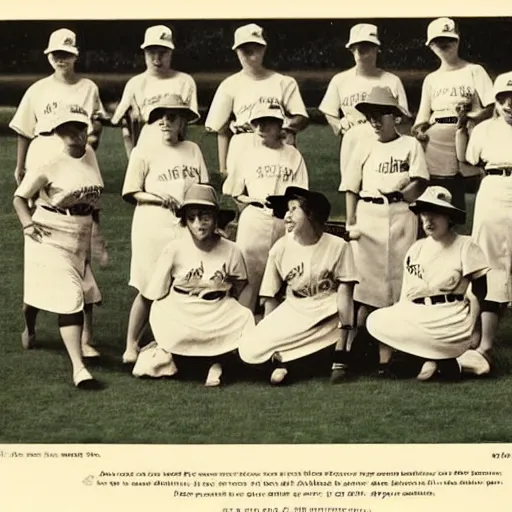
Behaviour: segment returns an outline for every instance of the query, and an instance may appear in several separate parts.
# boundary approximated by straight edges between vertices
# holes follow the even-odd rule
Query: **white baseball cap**
[[[50,36],[48,46],[44,52],[44,54],[48,54],[57,51],[61,51],[73,54],[77,56],[79,52],[76,43],[76,34],[72,31],[68,29],[64,28],[54,31]]]
[[[44,117],[42,123],[44,127],[41,131],[41,133],[50,133],[63,124],[70,122],[76,122],[89,126],[89,116],[86,110],[81,105],[75,104],[63,104],[61,103],[49,114]]]
[[[141,45],[141,49],[144,49],[150,46],[160,46],[174,50],[175,48],[173,40],[173,35],[171,29],[163,25],[159,25],[150,27],[146,30],[143,44]]]
[[[439,37],[450,38],[458,40],[460,39],[455,23],[451,18],[443,17],[437,19],[433,21],[428,25],[427,32],[427,37],[426,46],[429,46],[434,39]]]
[[[346,48],[350,48],[352,45],[363,42],[370,42],[380,47],[381,43],[378,37],[378,29],[376,25],[363,23],[355,25],[351,28],[348,43],[346,44]]]
[[[495,97],[500,93],[507,92],[512,92],[512,72],[509,72],[498,75],[495,80],[493,88]]]
[[[259,103],[251,110],[250,121],[252,123],[259,119],[266,118],[272,118],[284,121],[284,115],[282,109],[280,105],[276,103]]]
[[[263,36],[263,28],[256,24],[252,23],[247,25],[240,27],[235,31],[234,36],[234,43],[232,47],[233,50],[244,44],[249,43],[254,43],[266,46],[267,44]]]

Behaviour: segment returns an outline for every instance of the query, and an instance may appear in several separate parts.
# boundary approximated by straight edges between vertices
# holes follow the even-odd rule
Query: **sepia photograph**
[[[512,104],[511,17],[445,16],[428,17],[232,19],[61,19],[0,21],[0,175],[1,255],[0,444],[189,445],[469,444],[511,443],[512,325]]]

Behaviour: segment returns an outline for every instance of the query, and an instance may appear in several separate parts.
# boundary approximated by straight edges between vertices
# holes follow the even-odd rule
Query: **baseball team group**
[[[183,361],[205,366],[205,386],[221,386],[229,366],[241,363],[255,367],[276,386],[288,382],[297,362],[306,362],[322,351],[331,357],[331,381],[337,384],[367,371],[376,377],[406,377],[452,381],[465,375],[489,375],[493,364],[493,345],[502,317],[512,299],[512,72],[498,75],[494,83],[484,68],[459,57],[460,32],[452,18],[438,18],[428,25],[426,44],[439,60],[439,68],[425,77],[417,116],[413,121],[401,78],[378,67],[381,44],[377,26],[365,22],[351,27],[346,48],[353,56],[354,66],[332,77],[319,108],[340,142],[340,193],[345,196],[346,230],[341,234],[330,229],[331,204],[324,194],[309,189],[309,172],[296,135],[308,127],[308,115],[296,79],[265,67],[266,39],[261,27],[253,23],[237,28],[232,46],[242,68],[219,84],[205,120],[205,129],[217,137],[222,191],[214,189],[199,145],[187,139],[187,127],[199,119],[195,79],[171,67],[175,47],[172,30],[162,24],[147,28],[142,45],[147,69],[128,81],[113,116],[104,111],[97,85],[74,71],[79,54],[75,33],[65,28],[52,32],[45,53],[54,73],[28,87],[9,126],[17,135],[16,189],[13,202],[24,236],[24,329],[20,338],[25,349],[36,347],[36,321],[39,310],[55,313],[72,368],[73,384],[80,389],[101,389],[105,385],[90,374],[86,361],[101,356],[92,341],[93,308],[103,300],[90,265],[94,256],[103,263],[109,259],[100,226],[101,198],[104,186],[96,154],[104,125],[119,126],[128,160],[121,197],[134,206],[131,234],[130,286],[138,290],[129,313],[123,361],[136,377],[172,377],[184,370]],[[470,237],[458,233],[457,226],[466,224],[465,188],[468,176],[479,182]],[[233,198],[236,211],[221,208],[220,193]],[[149,325],[155,340],[142,347],[141,339]],[[236,219],[236,241],[229,240],[226,227]]]

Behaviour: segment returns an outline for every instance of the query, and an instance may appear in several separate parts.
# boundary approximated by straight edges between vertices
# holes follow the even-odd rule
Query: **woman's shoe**
[[[82,356],[85,358],[96,358],[100,357],[100,353],[93,347],[87,342],[83,341],[81,344]]]
[[[103,385],[98,381],[92,377],[88,370],[84,367],[83,367],[73,375],[73,381],[76,388],[84,390],[98,390],[103,388]]]
[[[123,364],[134,364],[137,360],[139,351],[138,347],[131,346],[126,348],[125,352],[123,353],[122,360]]]
[[[26,329],[22,332],[21,337],[21,342],[24,349],[29,350],[35,348],[37,344],[36,341],[36,337],[35,333],[33,334],[29,334],[28,330]]]
[[[437,363],[434,361],[426,361],[422,366],[422,367],[416,378],[420,381],[426,381],[431,379],[436,373],[438,369]]]
[[[221,385],[222,367],[219,363],[214,363],[210,368],[206,380],[204,384],[207,387],[217,387]]]
[[[286,368],[280,367],[279,368],[275,368],[272,373],[270,379],[270,383],[274,385],[279,385],[283,383],[288,374],[288,370]]]

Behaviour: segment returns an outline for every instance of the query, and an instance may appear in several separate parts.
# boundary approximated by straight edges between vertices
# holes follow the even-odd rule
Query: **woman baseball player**
[[[324,227],[330,213],[330,204],[323,194],[290,185],[282,196],[270,196],[269,201],[278,217],[284,217],[288,234],[277,241],[270,252],[261,287],[260,294],[264,303],[265,315],[255,328],[240,339],[239,352],[241,359],[248,364],[270,366],[270,382],[275,385],[283,383],[288,376],[290,363],[329,347],[336,348],[333,375],[339,381],[341,371],[345,370],[347,335],[353,324],[353,288],[357,278],[350,244],[342,239],[324,232]],[[284,301],[280,301],[283,285],[286,289]]]
[[[209,110],[205,124],[206,130],[217,133],[218,147],[219,170],[222,175],[229,173],[232,162],[236,161],[236,156],[243,153],[246,149],[260,142],[254,136],[254,129],[250,122],[252,108],[259,104],[279,104],[285,114],[284,128],[287,143],[294,144],[296,133],[304,129],[308,123],[308,115],[295,79],[268,69],[263,64],[267,43],[264,38],[262,28],[254,23],[239,27],[235,32],[233,49],[236,53],[242,67],[241,71],[227,78],[219,85]]]
[[[44,52],[48,57],[48,61],[54,70],[53,74],[36,82],[26,91],[16,112],[9,125],[17,134],[17,162],[15,172],[15,178],[18,186],[25,174],[39,167],[50,157],[62,152],[62,139],[55,135],[42,135],[41,132],[46,123],[46,119],[63,103],[80,105],[88,114],[88,143],[94,150],[98,147],[102,126],[101,121],[106,119],[106,113],[100,99],[98,87],[89,79],[78,76],[75,71],[75,66],[79,53],[76,42],[76,33],[64,28],[55,31],[50,36],[48,46]],[[88,260],[86,268],[84,285],[86,305],[82,347],[85,357],[96,357],[100,354],[91,346],[93,305],[101,302],[101,296]],[[32,307],[24,311],[26,327],[22,335],[22,344],[26,349],[35,346],[35,328],[37,309]],[[92,239],[92,251],[102,265],[108,264],[108,254],[98,224],[94,221]]]
[[[126,349],[123,355],[123,363],[134,363],[137,358],[139,340],[148,321],[151,302],[145,298],[145,292],[150,282],[155,266],[162,251],[170,241],[182,235],[183,229],[175,212],[181,206],[186,190],[193,184],[199,182],[208,183],[208,174],[200,148],[196,143],[180,139],[188,122],[198,119],[199,115],[191,106],[183,101],[181,95],[157,95],[155,101],[148,97],[151,108],[148,113],[148,126],[151,130],[155,125],[160,131],[160,144],[138,146],[131,152],[122,193],[123,199],[136,205],[132,226],[132,254],[129,285],[139,290],[131,308],[126,343]]]
[[[246,282],[246,271],[242,254],[235,244],[215,233],[219,211],[219,202],[213,187],[203,184],[194,184],[186,192],[179,213],[182,225],[186,227],[184,236],[171,242],[167,245],[157,263],[150,286],[144,290],[145,297],[154,301],[151,308],[150,324],[156,340],[142,349],[133,370],[134,376],[167,377],[175,375],[179,370],[172,355],[200,358],[210,365],[204,386],[215,387],[220,385],[223,372],[230,359],[234,360],[240,337],[255,327],[252,313],[236,301]]]
[[[172,58],[175,46],[171,29],[163,25],[158,25],[147,28],[141,48],[144,52],[146,71],[133,77],[126,83],[121,100],[112,118],[112,124],[116,125],[123,121],[123,138],[128,158],[132,150],[138,144],[155,141],[159,143],[161,137],[157,125],[148,123],[148,117],[152,107],[151,102],[159,95],[163,96],[168,94],[181,96],[183,102],[189,105],[193,111],[198,112],[197,95],[197,88],[194,80],[190,75],[171,68]]]
[[[473,126],[482,120],[491,116],[494,102],[491,79],[482,66],[470,63],[460,58],[459,53],[460,36],[453,20],[449,18],[440,18],[431,22],[428,27],[426,44],[441,62],[437,70],[427,75],[423,83],[420,105],[413,129],[413,134],[424,144],[428,169],[431,177],[431,184],[447,188],[452,194],[454,205],[461,209],[465,209],[464,181],[462,172],[468,176],[479,172],[461,164],[457,158],[456,139],[466,128],[469,121]]]
[[[273,216],[271,210],[265,206],[267,196],[283,194],[287,186],[294,185],[308,189],[308,173],[303,157],[295,147],[284,143],[282,129],[284,118],[281,108],[278,104],[259,104],[254,107],[250,119],[255,134],[261,140],[261,144],[253,146],[243,153],[238,155],[223,186],[223,193],[232,196],[245,207],[240,215],[237,229],[236,242],[243,254],[247,266],[248,278],[248,285],[244,290],[240,298],[240,303],[255,312],[261,282],[270,249],[285,232],[284,221]]]
[[[485,255],[469,236],[458,235],[453,228],[457,224],[465,224],[465,212],[452,205],[450,192],[443,187],[431,186],[409,207],[415,214],[419,214],[426,236],[411,246],[404,260],[404,278],[400,301],[392,306],[372,312],[366,321],[369,333],[380,341],[380,366],[378,374],[384,376],[390,374],[389,367],[393,349],[415,356],[418,363],[417,380],[426,381],[437,375],[453,380],[459,379],[464,365],[460,358],[469,347],[477,313],[473,310],[475,305],[466,294],[470,283],[478,304],[482,305],[487,291],[486,276],[489,270]],[[472,366],[478,368],[488,364],[480,354],[480,361],[472,360]]]
[[[60,331],[72,364],[74,385],[80,388],[97,388],[99,384],[85,368],[82,357],[81,344],[83,322],[84,296],[83,283],[93,221],[100,214],[94,208],[103,190],[103,183],[94,152],[87,144],[87,131],[89,124],[89,113],[79,105],[61,104],[45,120],[46,130],[59,138],[61,152],[55,155],[42,167],[27,173],[15,193],[13,203],[22,226],[25,239],[24,288],[24,302],[27,308],[35,308],[58,314]],[[35,196],[36,209],[32,215],[27,201]]]
[[[348,165],[343,173],[339,190],[346,193],[346,211],[347,227],[354,241],[354,255],[360,280],[354,291],[354,300],[358,303],[357,326],[363,336],[366,318],[373,309],[389,306],[395,303],[399,298],[402,281],[404,255],[417,238],[417,218],[409,209],[409,203],[413,201],[425,190],[429,177],[422,147],[414,137],[398,134],[396,126],[406,114],[398,103],[390,89],[386,87],[374,87],[364,101],[358,103],[355,108],[365,115],[378,137],[367,144],[360,144],[352,155]]]
[[[404,112],[408,112],[408,103],[405,90],[399,77],[378,67],[378,60],[381,44],[378,34],[378,29],[376,25],[363,23],[353,26],[350,31],[350,36],[346,48],[352,53],[355,63],[354,67],[335,75],[331,80],[319,108],[336,135],[341,137],[340,156],[340,166],[342,173],[347,165],[351,153],[359,140],[366,137],[375,138],[374,132],[364,116],[355,108],[356,104],[365,100],[372,88],[376,86],[384,86],[388,87]]]
[[[473,239],[482,249],[489,263],[490,270],[487,276],[488,284],[487,294],[481,306],[481,338],[476,340],[476,346],[466,352],[461,359],[463,365],[481,361],[481,355],[489,359],[500,322],[507,305],[512,299],[512,291],[510,281],[512,265],[512,236],[511,232],[512,216],[512,71],[498,76],[494,84],[495,103],[497,116],[483,122],[474,128],[469,139],[465,160],[469,163],[484,169],[485,174],[476,197],[472,235]],[[489,365],[482,364],[480,374],[489,372]]]

